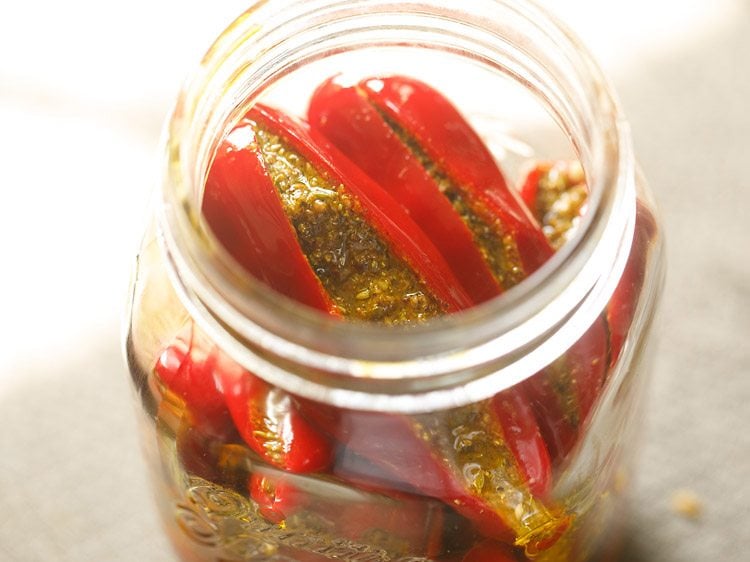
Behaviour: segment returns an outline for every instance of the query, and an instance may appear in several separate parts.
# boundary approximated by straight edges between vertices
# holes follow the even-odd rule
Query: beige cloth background
[[[154,177],[159,127],[185,71],[243,2],[203,3],[135,1],[117,6],[80,0],[58,3],[34,0],[0,6],[0,164],[2,169],[0,319],[0,562],[176,561],[156,522],[138,442],[130,392],[119,349],[119,320],[131,258]],[[750,252],[748,221],[750,210],[750,7],[745,0],[595,2],[591,0],[548,0],[602,59],[614,81],[632,125],[638,156],[659,200],[668,239],[669,272],[639,477],[634,490],[626,562],[742,561],[750,559]],[[672,507],[672,496],[679,489],[692,489],[703,505],[698,519],[683,518]]]

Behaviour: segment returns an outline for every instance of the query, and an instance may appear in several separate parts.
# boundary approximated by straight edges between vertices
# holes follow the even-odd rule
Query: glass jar
[[[628,128],[608,83],[577,40],[539,8],[520,0],[430,1],[347,0],[258,1],[219,37],[181,93],[167,128],[160,199],[136,260],[125,350],[138,398],[143,441],[167,532],[184,561],[496,561],[530,559],[567,562],[602,559],[614,552],[646,386],[651,327],[663,277],[661,237],[650,196],[635,163]],[[375,84],[373,96],[396,80],[441,92],[478,132],[479,141],[525,197],[531,184],[532,205],[557,251],[542,264],[473,306],[420,323],[407,316],[407,327],[346,320],[346,307],[333,305],[328,315],[295,301],[247,272],[247,264],[227,247],[228,234],[205,214],[207,179],[220,162],[227,141],[261,102],[302,117],[317,85],[335,75],[331,85]],[[490,166],[456,143],[436,166],[466,170]],[[269,262],[285,263],[298,250],[259,244]],[[389,121],[389,114],[381,117],[408,147],[409,126]],[[399,210],[391,222],[408,234],[412,216]],[[238,213],[266,203],[253,199],[223,209]],[[433,279],[455,293],[460,273]],[[232,150],[258,148],[261,131],[256,128],[254,142]],[[445,131],[433,106],[425,115]],[[287,141],[273,136],[263,150]],[[413,150],[420,163],[431,158]],[[353,298],[369,299],[369,289]]]

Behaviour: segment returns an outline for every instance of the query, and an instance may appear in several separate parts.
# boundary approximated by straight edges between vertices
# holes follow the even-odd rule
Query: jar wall
[[[337,361],[310,364],[282,352],[332,337],[325,329],[308,330],[308,311],[272,296],[270,308],[251,281],[245,311],[257,322],[254,339],[238,330],[226,311],[238,312],[229,294],[202,286],[202,269],[194,276],[183,236],[194,236],[197,244],[226,258],[207,234],[196,227],[202,219],[193,215],[178,227],[159,214],[146,235],[136,262],[126,352],[139,403],[143,441],[165,527],[181,558],[192,561],[310,560],[479,562],[527,559],[566,562],[604,561],[613,549],[632,467],[648,374],[652,322],[661,285],[661,234],[648,190],[628,154],[618,153],[604,164],[615,169],[614,179],[601,170],[599,160],[608,158],[615,133],[590,131],[586,110],[573,111],[557,98],[564,85],[514,83],[506,74],[501,80],[552,103],[546,127],[520,127],[521,145],[531,147],[525,163],[539,163],[550,184],[576,168],[576,156],[584,165],[594,221],[580,222],[585,235],[556,240],[547,232],[561,259],[536,279],[536,286],[497,298],[515,312],[511,300],[552,295],[544,310],[562,307],[560,325],[549,325],[551,348],[540,335],[528,345],[530,362],[517,349],[508,369],[499,362],[505,351],[481,345],[484,362],[462,367],[457,379],[447,366],[440,369],[442,385],[431,392],[429,372],[411,386],[416,398],[400,401],[396,387],[411,378],[379,380],[379,361],[361,357],[374,374],[371,381],[320,367]],[[191,111],[179,106],[172,123],[195,119],[193,146],[209,154],[253,102],[242,88],[226,98],[202,97]],[[584,256],[597,256],[604,269],[586,292],[607,297],[571,299],[560,276]],[[200,200],[206,169],[191,160],[199,153],[185,148],[184,154],[170,150],[171,166],[192,168],[193,180],[172,203]],[[443,328],[435,342],[462,340],[468,332],[503,337],[502,329],[479,313],[460,328]],[[395,355],[412,352],[412,365],[435,365],[434,351],[419,356],[419,331],[401,333]],[[511,171],[513,189],[523,190],[523,163],[518,152],[492,151]],[[352,358],[334,352],[357,352],[362,341],[350,348],[334,339],[309,357],[326,356],[349,366]],[[286,88],[271,90],[262,101],[282,106],[290,83],[304,84],[304,73],[287,75]],[[613,238],[611,224],[620,221],[623,230],[609,257],[596,236]],[[241,19],[225,38],[225,43],[242,35]],[[379,393],[367,404],[367,383]],[[347,392],[356,387],[356,401],[347,402]],[[378,72],[393,69],[393,56]],[[516,3],[498,2],[512,12]],[[575,337],[559,338],[557,332],[574,333]],[[316,80],[328,75],[317,67]],[[544,223],[552,210],[537,217]],[[256,311],[271,312],[269,321]]]

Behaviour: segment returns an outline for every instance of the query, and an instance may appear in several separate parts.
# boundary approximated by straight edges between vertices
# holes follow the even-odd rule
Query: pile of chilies
[[[517,190],[510,189],[492,154],[466,120],[445,97],[426,84],[407,77],[392,76],[343,85],[335,77],[322,84],[312,96],[306,122],[264,105],[255,105],[221,143],[207,179],[202,210],[208,224],[225,248],[248,272],[291,299],[341,318],[399,324],[428,321],[433,316],[464,310],[501,294],[539,268],[554,252],[540,225],[549,211],[538,199],[545,178],[556,166],[540,162]],[[400,501],[401,510],[380,513],[377,506],[329,507],[283,478],[250,473],[242,485],[264,518],[280,525],[306,509],[340,522],[341,538],[362,542],[376,530],[406,545],[406,554],[469,562],[518,560],[551,548],[572,528],[572,516],[550,499],[553,472],[574,448],[611,368],[620,354],[643,280],[647,244],[655,226],[647,210],[639,205],[637,233],[626,272],[608,308],[569,351],[536,376],[481,403],[445,412],[413,416],[351,411],[305,401],[267,383],[235,364],[190,328],[162,353],[154,369],[163,392],[183,401],[194,443],[242,443],[260,460],[286,473],[328,479]],[[181,453],[187,469],[221,482],[222,476],[206,450],[191,460],[188,446]],[[464,522],[461,534],[472,539],[461,548],[445,544],[447,519],[439,511]],[[324,244],[349,245],[339,253]],[[392,281],[385,272],[398,271],[398,283]],[[346,284],[352,279],[361,285],[354,291]],[[346,278],[335,268],[345,266]]]

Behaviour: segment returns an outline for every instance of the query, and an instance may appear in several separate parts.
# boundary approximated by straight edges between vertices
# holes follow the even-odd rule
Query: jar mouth
[[[213,45],[179,98],[166,130],[166,162],[159,219],[160,237],[174,286],[193,318],[229,355],[270,382],[300,395],[341,406],[390,411],[423,411],[481,400],[536,373],[573,344],[602,311],[621,273],[633,230],[635,211],[634,165],[629,131],[606,79],[576,38],[535,4],[516,0],[478,0],[457,9],[452,1],[291,0],[280,2],[259,1],[235,21]],[[514,78],[538,98],[570,138],[585,171],[591,195],[586,212],[575,236],[526,280],[489,302],[418,326],[392,327],[339,320],[291,301],[244,273],[213,238],[201,219],[200,201],[205,175],[218,142],[272,82],[308,62],[348,50],[391,46],[429,48],[464,56]]]

